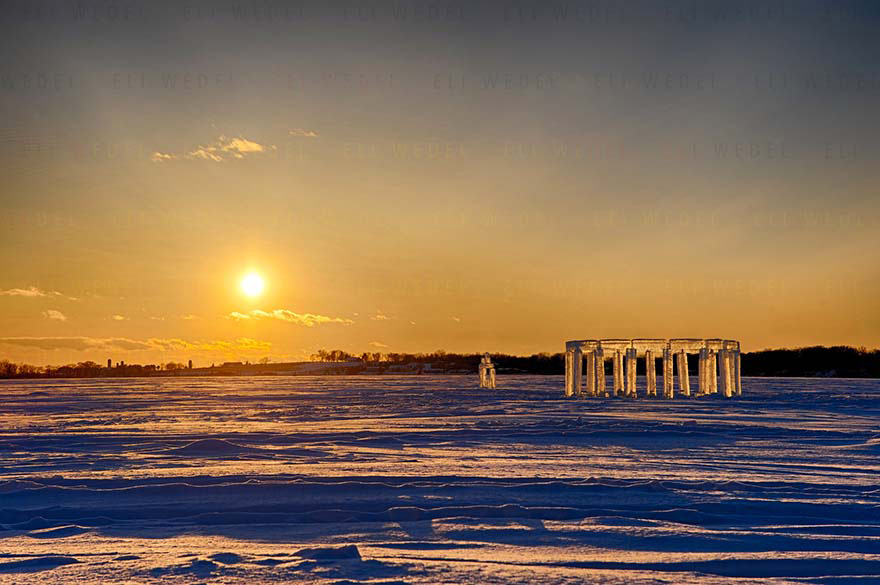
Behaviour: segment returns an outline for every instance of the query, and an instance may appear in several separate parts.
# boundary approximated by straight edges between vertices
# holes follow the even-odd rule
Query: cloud
[[[388,348],[389,346],[381,342],[377,341],[371,341],[367,344],[373,347],[380,348]]]
[[[122,315],[117,314],[113,314],[115,315],[112,315],[111,319],[115,321],[123,321],[128,320],[128,318]]]
[[[99,351],[136,351],[140,350],[177,351],[228,353],[244,351],[253,351],[264,352],[270,350],[272,346],[271,342],[257,340],[249,338],[239,338],[234,340],[192,341],[174,338],[168,339],[152,338],[145,341],[122,338],[98,338],[78,336],[79,337],[10,337],[0,338],[0,344],[48,350],[64,349],[82,351],[90,350]]]
[[[257,340],[250,338],[239,338],[232,341],[214,340],[216,341],[189,341],[175,338],[167,339],[150,338],[147,343],[156,349],[167,351],[189,351],[212,352],[223,352],[227,353],[241,351],[266,351],[271,350],[272,346],[271,342]]]
[[[300,128],[297,128],[289,130],[289,135],[299,137],[314,138],[318,138],[318,133],[314,131]]]
[[[9,289],[0,291],[0,296],[10,296],[33,297],[45,297],[51,294],[41,290],[33,286],[26,289],[16,288]]]
[[[451,319],[456,322],[461,322],[461,318],[457,316],[451,316]]]
[[[72,301],[79,300],[75,297],[67,296],[57,291],[45,291],[33,286],[24,289],[18,288],[13,288],[4,290],[0,290],[0,296],[12,296],[36,298],[45,297],[62,297]]]
[[[384,314],[381,310],[377,310],[375,315],[371,317],[370,316],[371,320],[380,321],[391,320],[389,319],[391,318]]]
[[[157,151],[150,154],[150,160],[155,163],[159,163],[176,159],[174,155]]]
[[[227,315],[227,318],[235,320],[278,320],[308,327],[313,327],[317,325],[336,323],[337,324],[351,324],[355,322],[347,318],[331,317],[309,313],[301,314],[285,309],[276,309],[270,312],[255,309],[246,313],[236,312],[232,312]]]
[[[275,150],[276,146],[265,146],[241,137],[229,138],[221,135],[215,142],[207,146],[200,146],[196,149],[186,154],[186,158],[195,159],[200,159],[218,162],[231,159],[241,159],[248,155],[266,152],[271,150]]]
[[[49,350],[64,349],[69,349],[81,351],[86,350],[113,350],[152,349],[148,343],[122,338],[61,337],[6,337],[0,339],[0,344]]]
[[[167,318],[178,318],[182,320],[196,320],[201,318],[197,315],[191,314],[182,314],[176,317],[171,316]],[[165,321],[167,316],[152,316],[148,319],[155,321]]]
[[[59,311],[54,309],[48,309],[42,312],[44,317],[53,320],[66,321],[67,317]]]
[[[196,148],[182,155],[178,155],[156,151],[151,154],[150,160],[155,163],[160,163],[179,159],[200,160],[219,162],[242,159],[248,156],[268,153],[277,150],[277,146],[261,144],[247,139],[241,136],[235,137],[229,137],[222,135],[208,145],[200,145]]]
[[[108,339],[102,340],[108,349],[134,350],[153,349],[153,345],[147,342],[140,341],[123,338],[110,338]]]

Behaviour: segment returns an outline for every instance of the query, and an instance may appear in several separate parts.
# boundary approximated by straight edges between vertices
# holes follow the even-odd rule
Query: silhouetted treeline
[[[363,362],[365,366],[375,369],[393,365],[430,364],[439,371],[476,370],[483,354],[464,354],[450,353],[443,350],[427,353],[396,353],[366,352],[356,355],[340,350],[321,350],[311,355],[312,361],[327,362],[341,362],[355,359]],[[493,360],[499,370],[515,370],[523,373],[552,374],[564,372],[563,354],[540,353],[529,356],[514,356],[503,354],[492,354]]]
[[[880,377],[880,350],[869,351],[864,348],[856,348],[845,346],[815,346],[795,349],[771,349],[754,352],[743,352],[741,361],[742,375],[747,376],[814,377]],[[475,371],[482,354],[459,354],[442,351],[412,354],[400,353],[365,353],[355,356],[340,350],[321,350],[312,358],[322,361],[344,361],[358,357],[367,364],[379,365],[384,363],[397,364],[430,363],[440,370],[453,371]],[[492,359],[500,373],[564,374],[564,353],[540,353],[529,356],[515,356],[503,354],[493,354]],[[696,375],[698,368],[698,359],[692,355],[689,360],[689,370]],[[638,373],[643,376],[645,367],[644,360],[638,362]],[[661,361],[657,360],[658,373],[662,374]],[[606,371],[611,374],[610,359],[606,364]]]
[[[863,377],[880,378],[880,351],[842,346],[827,347],[817,346],[793,349],[772,349],[742,354],[742,376],[819,377]],[[206,368],[190,368],[181,363],[170,362],[162,365],[145,365],[120,363],[113,367],[104,367],[91,361],[57,367],[47,366],[43,367],[0,361],[0,378],[125,377],[175,375],[203,376],[216,375],[263,375],[297,373],[295,363],[271,363],[266,357],[255,364],[232,362]],[[482,354],[457,354],[440,350],[428,353],[365,352],[357,356],[341,350],[322,350],[312,355],[312,362],[327,364],[326,373],[367,374],[417,373],[426,374],[470,374],[476,372]],[[564,357],[562,353],[539,353],[528,356],[493,354],[492,358],[499,374],[535,374],[560,375],[564,373]],[[689,361],[690,372],[695,375],[699,362],[693,355]],[[343,363],[354,367],[334,370],[333,365]],[[644,373],[644,362],[639,362],[639,375]],[[310,369],[300,373],[323,373]],[[610,360],[605,369],[610,373]],[[660,371],[660,359],[656,364]]]
[[[793,349],[771,349],[743,354],[741,366],[743,376],[820,377],[880,377],[880,350],[868,351],[864,348],[856,348],[845,346],[826,347],[822,346],[815,346]]]

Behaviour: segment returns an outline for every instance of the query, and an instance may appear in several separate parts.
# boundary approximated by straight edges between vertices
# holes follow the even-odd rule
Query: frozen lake
[[[562,377],[499,376],[497,391],[478,390],[475,376],[191,378],[8,381],[0,383],[0,583],[111,582],[157,582],[483,583],[487,582],[606,583],[880,583],[880,380],[745,379],[742,399],[705,398],[680,400],[563,400]]]

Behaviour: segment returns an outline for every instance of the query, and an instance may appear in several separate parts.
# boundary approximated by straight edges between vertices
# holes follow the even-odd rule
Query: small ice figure
[[[480,388],[496,389],[496,385],[495,368],[488,353],[485,353],[479,366]]]

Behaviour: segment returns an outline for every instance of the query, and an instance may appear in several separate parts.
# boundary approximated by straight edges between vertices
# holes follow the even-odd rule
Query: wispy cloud
[[[177,316],[150,316],[149,319],[155,321],[164,321],[168,319],[178,318],[182,320],[196,320],[201,318],[197,315],[191,314],[182,314]]]
[[[157,349],[168,351],[187,351],[231,353],[241,351],[269,351],[272,347],[271,342],[257,340],[250,338],[240,338],[230,341],[217,340],[213,341],[189,341],[181,339],[162,339],[150,338],[147,343]]]
[[[44,317],[51,320],[66,321],[67,317],[61,312],[55,309],[48,309],[42,312]]]
[[[231,159],[241,159],[248,155],[263,153],[268,151],[275,150],[276,146],[265,145],[240,137],[229,138],[221,135],[215,142],[206,146],[200,146],[196,149],[187,153],[186,158],[200,159],[218,162]]]
[[[264,352],[272,348],[271,342],[257,340],[250,338],[240,338],[233,340],[192,341],[174,338],[167,339],[159,338],[151,338],[147,340],[136,340],[125,338],[100,338],[77,336],[73,337],[0,337],[0,344],[48,350],[64,349],[82,351],[90,350],[111,351],[131,351],[154,350],[169,352],[198,352],[229,353],[255,351]]]
[[[56,291],[45,291],[33,286],[26,288],[13,288],[4,290],[0,290],[0,296],[28,297],[31,298],[57,297],[64,298],[68,300],[79,300],[75,297],[67,296],[60,292]]]
[[[391,318],[383,313],[381,310],[377,310],[375,315],[371,316],[371,320],[378,321],[383,321],[390,320]]]
[[[390,347],[388,345],[378,341],[371,341],[367,344],[373,347],[380,348],[386,348]]]
[[[242,159],[249,156],[263,154],[278,150],[275,145],[265,145],[245,138],[241,136],[235,137],[229,137],[222,135],[208,145],[200,145],[196,148],[180,155],[157,151],[153,152],[150,156],[151,162],[160,163],[181,159],[202,160],[216,162]]]
[[[44,297],[49,296],[54,293],[48,293],[32,286],[25,289],[15,288],[4,290],[0,290],[0,296],[9,296],[32,297]]]
[[[314,138],[318,138],[318,133],[314,131],[301,128],[295,128],[290,130],[289,131],[289,135],[299,137]]]
[[[0,344],[49,350],[65,349],[80,350],[125,350],[152,349],[148,343],[122,338],[95,338],[78,336],[80,337],[8,337],[0,338]]]
[[[351,324],[355,322],[350,319],[309,313],[300,314],[286,309],[276,309],[270,312],[255,309],[246,313],[236,312],[228,313],[227,318],[235,320],[277,320],[304,326],[309,327],[325,324]]]
[[[111,319],[115,321],[123,321],[128,320],[128,318],[122,315],[118,314],[111,315]]]
[[[461,322],[461,318],[457,316],[451,316],[451,319],[456,322]]]
[[[170,154],[157,151],[150,154],[150,161],[158,163],[174,160],[177,156]]]

